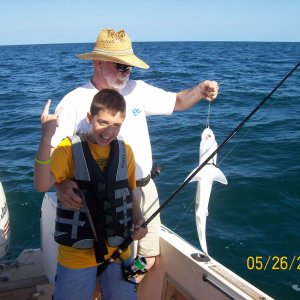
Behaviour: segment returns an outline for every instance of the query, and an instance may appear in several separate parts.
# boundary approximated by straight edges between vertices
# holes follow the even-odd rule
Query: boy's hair
[[[110,111],[113,115],[117,114],[119,112],[125,116],[126,112],[126,104],[124,98],[120,93],[115,90],[111,89],[102,89],[95,95],[91,104],[90,111],[91,117],[95,116],[98,112],[102,110],[106,110]]]

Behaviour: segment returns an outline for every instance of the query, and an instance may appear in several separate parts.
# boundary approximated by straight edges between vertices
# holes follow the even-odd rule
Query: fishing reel
[[[140,275],[146,274],[148,270],[147,271],[146,265],[147,267],[147,262],[145,258],[140,256],[137,256],[133,262],[131,264],[126,267],[125,267],[123,263],[123,274],[124,278],[127,282],[134,283],[136,282],[133,279],[139,276]]]

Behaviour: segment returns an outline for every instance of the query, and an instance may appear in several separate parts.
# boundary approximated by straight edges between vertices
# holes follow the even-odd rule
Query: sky
[[[263,41],[286,42],[300,42],[300,0],[163,0],[62,0],[0,0],[0,45],[37,44],[66,43],[86,43],[95,42],[97,36],[102,28],[111,28],[116,30],[125,29],[133,41]]]

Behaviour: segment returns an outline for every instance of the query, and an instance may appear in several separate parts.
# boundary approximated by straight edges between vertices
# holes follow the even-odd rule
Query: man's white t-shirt
[[[154,87],[140,80],[128,80],[126,87],[119,92],[124,96],[126,103],[126,117],[121,129],[119,136],[125,140],[132,148],[136,162],[136,179],[138,180],[145,177],[149,174],[152,167],[152,152],[146,117],[148,115],[168,115],[173,112],[176,100],[176,93],[167,92],[162,89]],[[80,134],[89,130],[89,125],[86,120],[87,112],[89,112],[91,103],[94,96],[98,91],[89,80],[89,82],[67,94],[58,104],[57,109],[62,106],[64,107],[59,116],[59,124],[51,143],[54,148],[64,137],[75,135],[75,133]]]

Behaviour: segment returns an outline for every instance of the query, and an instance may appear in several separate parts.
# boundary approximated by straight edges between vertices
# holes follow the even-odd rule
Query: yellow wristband
[[[35,161],[37,164],[46,165],[51,163],[51,157],[49,160],[43,161],[37,159],[35,155]]]

